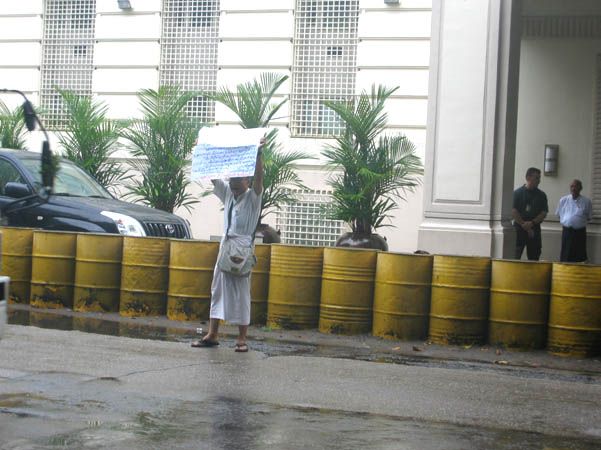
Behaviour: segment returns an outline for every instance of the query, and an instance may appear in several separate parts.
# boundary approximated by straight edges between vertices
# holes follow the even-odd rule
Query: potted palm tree
[[[398,88],[389,89],[385,87],[373,85],[370,93],[363,91],[358,98],[350,102],[338,101],[325,101],[325,105],[333,110],[341,119],[345,127],[343,134],[335,138],[335,143],[325,147],[322,153],[331,172],[328,182],[332,189],[332,203],[328,212],[330,218],[347,222],[352,230],[338,239],[336,246],[372,248],[389,250],[385,238],[375,233],[376,229],[386,225],[385,220],[389,219],[391,211],[398,207],[397,200],[405,200],[406,192],[412,192],[420,182],[420,177],[423,173],[423,166],[412,142],[405,135],[387,135],[383,134],[387,121],[387,115],[384,111],[385,102]]]
[[[262,198],[261,211],[257,228],[257,236],[262,235],[264,243],[276,243],[281,241],[279,235],[272,227],[263,223],[263,219],[273,210],[295,201],[296,197],[291,193],[290,188],[307,189],[294,169],[294,164],[303,159],[312,159],[310,155],[300,151],[285,152],[277,142],[277,129],[273,129],[268,133],[263,149],[264,179],[264,189]],[[272,101],[277,90],[288,78],[288,76],[275,73],[262,73],[259,78],[237,85],[235,93],[224,87],[220,87],[215,93],[204,93],[206,97],[221,103],[227,107],[237,115],[243,128],[254,128],[267,127],[275,115],[285,103],[287,99],[277,102]]]
[[[108,107],[102,103],[98,102],[87,96],[81,96],[67,90],[57,89],[62,98],[64,107],[69,117],[65,130],[59,136],[59,141],[64,151],[64,156],[79,165],[100,183],[103,187],[110,189],[115,187],[128,178],[126,174],[127,170],[118,162],[110,157],[115,151],[114,146],[117,141],[124,126],[124,122],[107,119]]]
[[[199,92],[184,92],[177,86],[162,86],[157,90],[147,89],[140,91],[138,95],[143,115],[142,119],[135,120],[121,133],[130,143],[129,148],[134,160],[131,165],[139,174],[128,187],[130,196],[149,206],[172,213],[176,208],[184,206],[187,210],[198,201],[192,193],[187,192],[187,188],[190,183],[187,168],[200,123],[186,114],[186,106],[190,100],[198,96]]]

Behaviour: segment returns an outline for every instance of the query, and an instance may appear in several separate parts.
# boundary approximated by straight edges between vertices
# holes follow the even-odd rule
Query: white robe
[[[224,320],[232,324],[241,325],[248,325],[250,321],[250,309],[251,305],[250,288],[250,276],[242,277],[223,272],[215,265],[211,290],[211,299],[210,318]],[[213,193],[224,203],[224,234],[222,243],[229,226],[229,235],[235,235],[239,238],[248,239],[249,244],[256,227],[260,212],[261,196],[250,189],[235,200],[228,184],[221,180],[216,180]],[[231,218],[231,224],[228,223],[228,211],[232,201],[234,201]]]

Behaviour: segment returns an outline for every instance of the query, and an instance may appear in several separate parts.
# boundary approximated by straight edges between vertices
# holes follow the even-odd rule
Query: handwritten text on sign
[[[234,177],[252,176],[254,174],[257,151],[257,145],[252,145],[240,147],[219,147],[205,144],[201,144],[195,147],[194,152],[192,166],[192,179],[220,179]]]
[[[198,145],[194,148],[192,162],[191,175],[193,180],[223,179],[232,177],[253,176],[255,168],[257,151],[260,139],[265,133],[266,129],[226,129],[218,128],[204,128],[200,130],[198,138]]]

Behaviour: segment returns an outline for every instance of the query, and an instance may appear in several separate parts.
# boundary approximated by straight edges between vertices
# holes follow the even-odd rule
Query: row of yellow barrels
[[[301,247],[274,245],[271,251],[268,303],[268,325],[289,328],[312,328],[317,326],[321,332],[349,334],[372,333],[377,336],[406,340],[430,339],[433,343],[467,345],[488,343],[518,349],[534,349],[548,347],[550,352],[563,355],[590,356],[601,354],[601,266],[523,262],[476,257],[417,255],[336,248]]]
[[[2,254],[2,272],[12,277],[10,299],[13,303],[27,303],[40,308],[71,308],[77,311],[118,312],[125,316],[144,316],[165,315],[174,320],[207,320],[209,315],[211,281],[219,247],[219,242],[146,238],[131,238],[115,235],[37,231],[21,228],[3,228],[4,244]],[[252,323],[265,323],[267,304],[267,290],[270,249],[265,245],[258,245],[256,249],[258,260],[252,279],[253,306]]]
[[[378,336],[402,339],[422,339],[429,335],[431,341],[444,344],[470,344],[486,342],[519,348],[542,348],[546,343],[553,353],[587,355],[599,353],[601,344],[601,266],[505,261],[474,257],[411,255],[333,248],[275,245],[271,247],[258,245],[257,251],[259,262],[252,276],[253,323],[261,323],[267,315],[268,325],[286,328],[319,328],[322,332],[351,334],[372,332]],[[178,320],[195,320],[208,317],[212,272],[218,249],[218,243],[147,238],[122,238],[118,236],[41,232],[18,229],[5,229],[5,266],[17,265],[17,251],[24,258],[31,254],[31,294],[24,293],[29,286],[29,276],[13,277],[14,302],[29,297],[34,306],[71,307],[68,299],[73,297],[75,310],[119,311],[124,315],[163,315]],[[32,233],[32,248],[28,251],[26,233]]]

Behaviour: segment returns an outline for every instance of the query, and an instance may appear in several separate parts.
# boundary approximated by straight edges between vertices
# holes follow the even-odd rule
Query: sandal
[[[191,347],[197,348],[201,348],[214,347],[219,345],[219,342],[214,340],[206,339],[202,339],[200,340],[194,341],[191,343]]]
[[[236,343],[234,351],[237,352],[248,352],[249,350],[248,345],[245,343]]]

